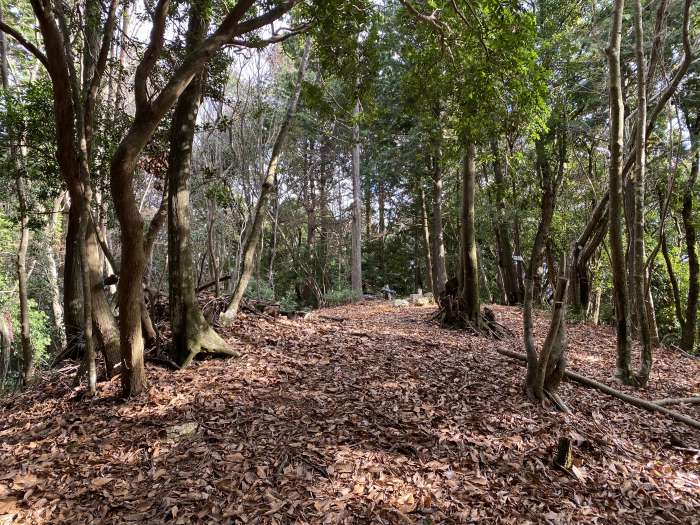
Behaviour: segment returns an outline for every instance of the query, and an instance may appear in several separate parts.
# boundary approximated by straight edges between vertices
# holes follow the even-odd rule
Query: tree
[[[277,135],[263,181],[260,195],[253,214],[252,220],[243,250],[243,263],[240,275],[229,304],[221,316],[222,323],[230,323],[237,313],[244,293],[252,276],[254,268],[253,258],[260,239],[267,203],[270,193],[274,191],[277,183],[277,169],[291,123],[294,116],[302,87],[303,80],[311,48],[311,40],[307,37],[299,67],[296,84],[290,97],[285,116]]]

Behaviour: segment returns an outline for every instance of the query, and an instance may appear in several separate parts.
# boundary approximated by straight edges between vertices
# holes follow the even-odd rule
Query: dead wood
[[[596,389],[621,400],[629,404],[646,410],[663,414],[677,421],[700,430],[700,421],[696,420],[678,412],[664,408],[656,403],[632,396],[610,387],[604,384],[571,371],[566,370],[563,376],[585,386]],[[515,359],[524,363],[528,362],[524,354],[497,347],[496,351],[501,354]]]
[[[221,276],[218,280],[213,280],[197,287],[195,291],[198,293],[214,286],[219,282],[223,282],[231,279],[232,275]]]
[[[665,398],[652,401],[657,405],[661,406],[665,406],[679,404],[700,404],[700,397],[686,397],[684,398]]]

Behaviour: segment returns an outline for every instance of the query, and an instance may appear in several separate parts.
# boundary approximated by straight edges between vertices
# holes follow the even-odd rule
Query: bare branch
[[[277,34],[272,37],[265,39],[232,39],[231,44],[239,47],[256,48],[262,48],[269,45],[283,42],[294,36],[304,33],[310,29],[311,25],[309,23],[304,25],[290,29],[286,32]]]
[[[153,24],[149,39],[149,43],[142,59],[136,68],[134,84],[135,99],[137,112],[145,111],[150,105],[147,92],[147,82],[151,72],[162,50],[167,16],[170,0],[158,0],[153,16]]]
[[[48,71],[49,65],[48,60],[45,54],[37,47],[28,40],[17,30],[3,22],[0,22],[0,31],[1,31],[11,36],[23,47],[38,59]]]

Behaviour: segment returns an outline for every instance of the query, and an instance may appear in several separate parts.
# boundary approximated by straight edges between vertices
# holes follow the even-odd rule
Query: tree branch
[[[153,16],[153,24],[149,39],[149,43],[142,59],[138,65],[135,72],[134,87],[135,99],[137,112],[142,112],[148,109],[150,105],[147,92],[147,82],[151,72],[163,48],[164,35],[167,16],[170,0],[158,0]]]
[[[11,36],[23,47],[38,59],[48,71],[49,65],[48,60],[45,54],[40,49],[30,42],[17,30],[3,22],[0,22],[0,30]]]
[[[304,33],[311,28],[311,24],[304,24],[304,25],[291,29],[287,32],[275,35],[267,39],[232,39],[230,43],[233,45],[243,47],[260,49],[258,48],[263,48],[269,45],[283,42],[294,36]]]

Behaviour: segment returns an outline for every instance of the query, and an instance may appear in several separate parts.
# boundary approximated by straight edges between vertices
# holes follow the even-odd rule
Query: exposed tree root
[[[571,411],[560,396],[556,392],[552,392],[548,390],[545,390],[545,393],[547,396],[557,408],[560,411],[567,414],[571,414]]]
[[[479,314],[478,320],[473,320],[466,312],[459,297],[442,293],[438,300],[440,308],[432,319],[437,319],[443,327],[464,330],[473,335],[490,337],[499,340],[503,340],[509,337],[513,337],[513,333],[508,328],[496,321],[494,312],[488,308],[484,308]]]
[[[700,422],[683,414],[663,407],[654,402],[631,396],[597,381],[591,379],[571,371],[564,371],[564,377],[574,381],[585,386],[596,389],[634,406],[653,412],[658,412],[694,428],[700,429]],[[501,354],[526,363],[527,359],[525,355],[520,353],[496,347],[496,351]]]
[[[186,368],[198,354],[208,354],[216,356],[235,357],[240,357],[240,353],[229,346],[210,326],[204,329],[196,331],[196,336],[191,339],[188,343],[189,352],[187,356],[180,365],[180,368]]]

